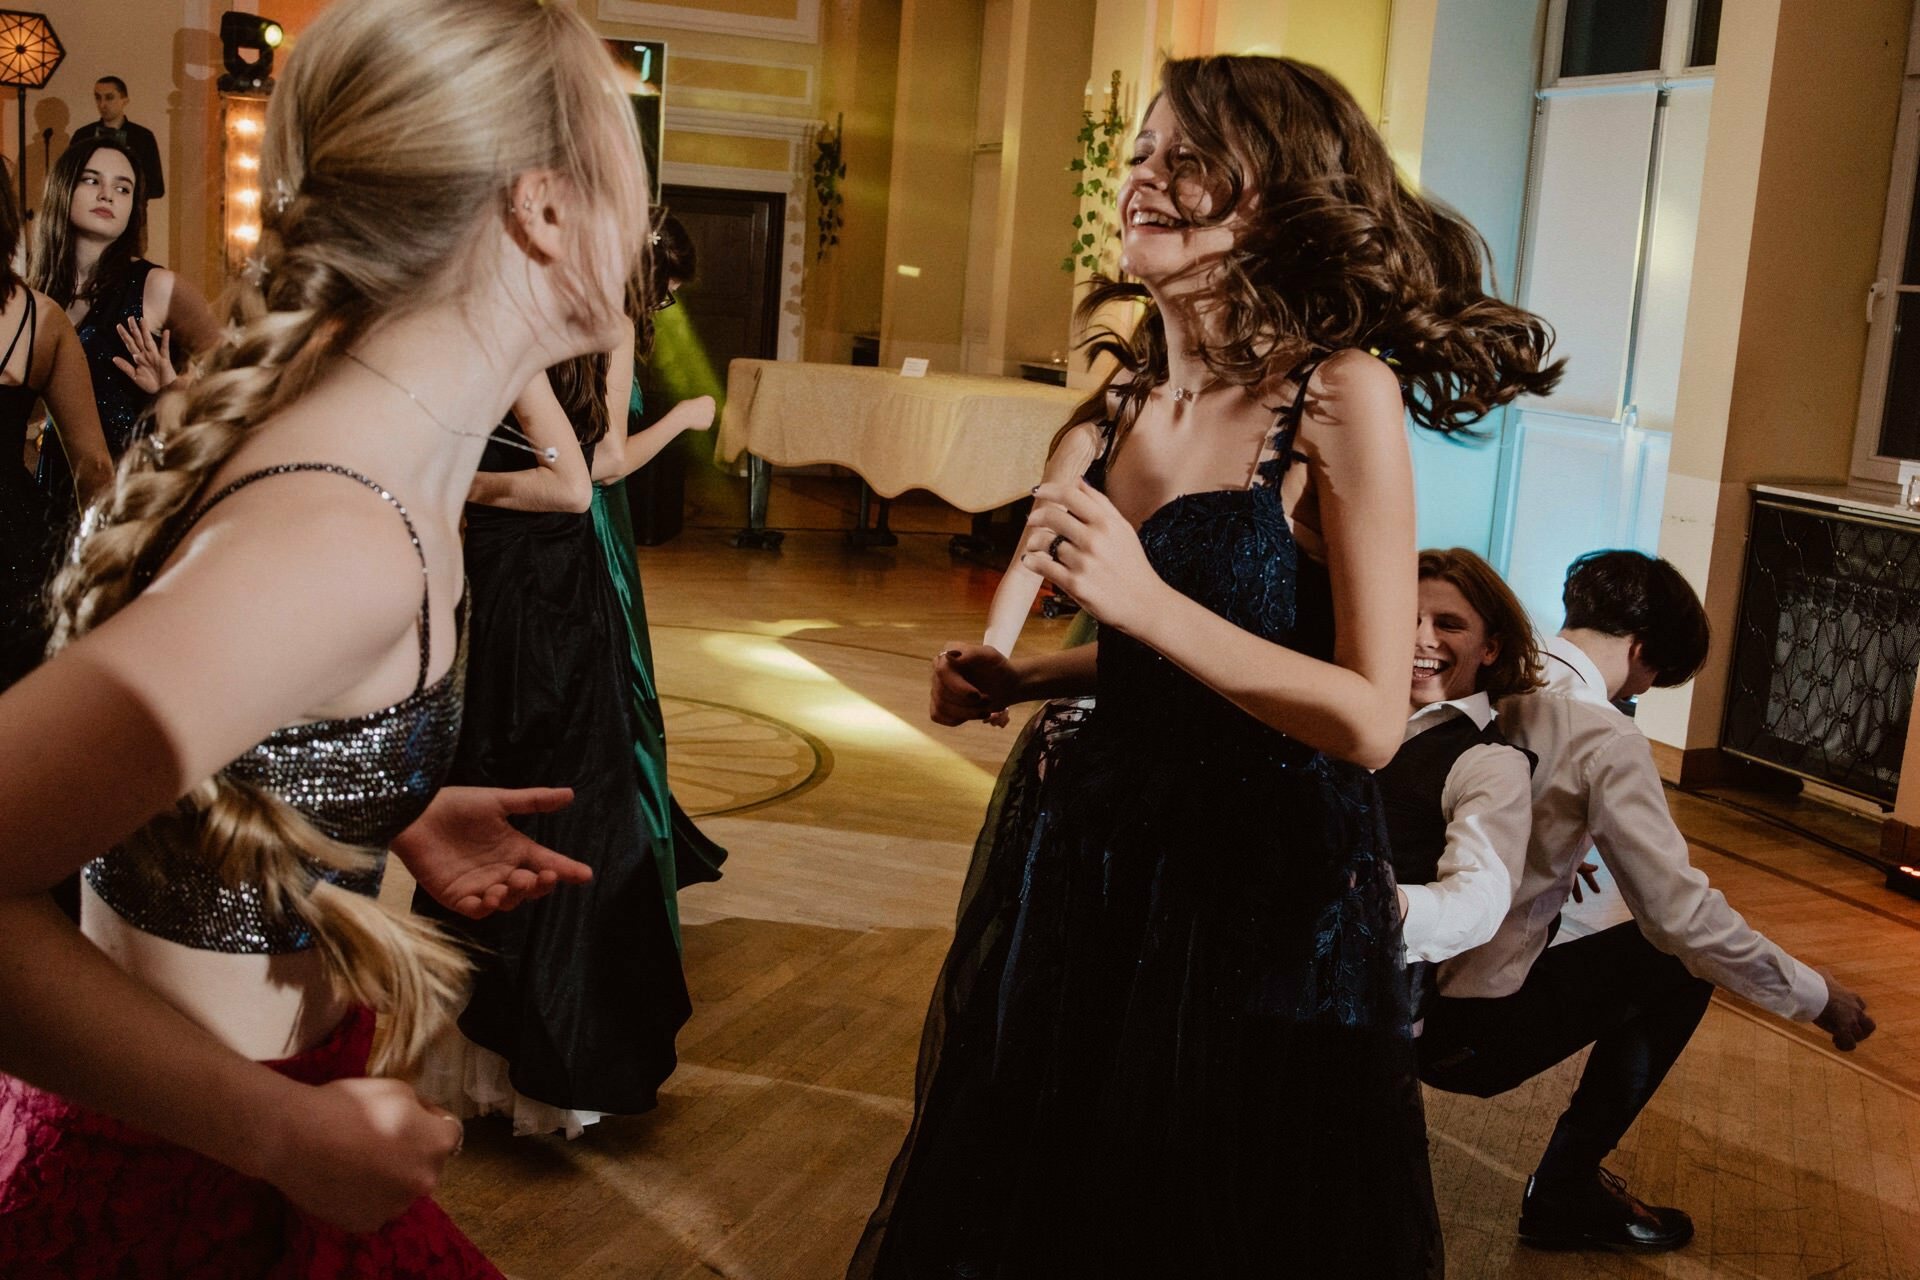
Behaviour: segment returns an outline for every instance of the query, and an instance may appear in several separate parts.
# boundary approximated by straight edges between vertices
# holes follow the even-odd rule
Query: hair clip
[[[146,436],[142,443],[155,469],[163,469],[165,465],[165,451],[166,443],[164,437],[157,432]]]
[[[257,288],[263,284],[268,273],[267,265],[263,256],[256,254],[246,258],[241,270],[241,275],[245,282]]]
[[[273,210],[276,214],[283,213],[292,202],[295,195],[295,189],[283,178],[275,180],[272,189],[273,193],[272,206]]]
[[[657,231],[650,233],[650,244],[656,247],[660,245],[662,239],[661,234]]]

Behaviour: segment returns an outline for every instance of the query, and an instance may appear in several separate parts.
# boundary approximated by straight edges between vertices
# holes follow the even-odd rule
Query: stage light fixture
[[[1913,898],[1920,899],[1920,869],[1910,865],[1902,865],[1888,868],[1886,875],[1887,887],[1897,893]]]
[[[280,24],[260,15],[230,11],[222,15],[220,30],[226,73],[220,79],[218,87],[222,93],[253,94],[270,92],[273,82],[271,76],[274,52],[284,41],[284,31]]]
[[[26,153],[26,97],[28,89],[43,89],[65,57],[65,50],[46,15],[37,12],[0,10],[0,86],[16,88],[18,96],[19,142],[15,165],[21,205],[29,220],[33,215],[27,200]]]

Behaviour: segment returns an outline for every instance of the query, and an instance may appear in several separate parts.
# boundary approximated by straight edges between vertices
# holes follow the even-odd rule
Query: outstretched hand
[[[1150,564],[1136,530],[1105,495],[1081,478],[1068,482],[1043,484],[1036,490],[1020,563],[1069,595],[1103,625],[1133,632],[1151,613],[1157,593],[1165,585]]]
[[[392,842],[392,852],[404,862],[419,884],[436,902],[461,915],[475,920],[546,895],[561,883],[580,884],[592,879],[591,868],[534,842],[511,824],[511,817],[558,811],[572,802],[573,792],[567,788],[506,789],[474,787],[445,787],[436,794],[424,815]]]
[[[138,317],[120,323],[115,329],[128,353],[128,358],[113,356],[113,365],[145,393],[153,396],[171,384],[177,376],[170,356],[170,329],[162,329],[157,342]]]

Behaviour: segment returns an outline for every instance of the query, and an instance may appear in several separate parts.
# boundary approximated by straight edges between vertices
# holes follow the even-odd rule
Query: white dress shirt
[[[1535,754],[1533,825],[1525,867],[1510,911],[1492,941],[1451,961],[1441,971],[1440,990],[1450,996],[1500,997],[1517,991],[1546,944],[1549,927],[1567,899],[1576,869],[1591,846],[1598,848],[1638,926],[1652,946],[1681,960],[1692,973],[1789,1019],[1812,1020],[1824,1009],[1829,995],[1823,978],[1751,928],[1690,861],[1687,843],[1673,822],[1649,744],[1631,720],[1609,704],[1603,678],[1584,651],[1559,636],[1546,644],[1546,687],[1502,701],[1499,722],[1509,740]]]
[[[1433,883],[1401,885],[1408,902],[1403,931],[1408,961],[1440,962],[1489,941],[1506,915],[1523,866],[1530,828],[1530,782],[1528,761],[1522,753],[1507,746],[1480,742],[1464,751],[1451,766],[1443,788],[1441,806],[1447,824],[1445,845]],[[1488,695],[1476,693],[1462,699],[1430,704],[1409,717],[1403,742],[1456,716],[1467,716],[1482,730],[1495,718]]]

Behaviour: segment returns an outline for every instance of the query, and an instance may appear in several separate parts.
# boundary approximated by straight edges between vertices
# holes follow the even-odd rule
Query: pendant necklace
[[[528,452],[550,463],[557,460],[558,452],[555,447],[537,447],[519,430],[504,422],[492,431],[480,432],[462,430],[446,423],[409,389],[369,363],[349,349],[343,353],[348,359],[405,395],[439,428],[449,434],[462,437],[495,440],[502,444]]]

